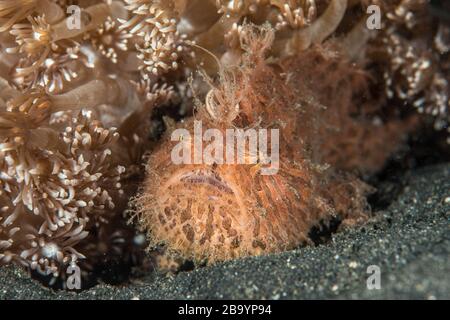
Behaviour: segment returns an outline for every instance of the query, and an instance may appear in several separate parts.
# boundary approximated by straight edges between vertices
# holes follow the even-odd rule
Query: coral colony
[[[375,190],[362,180],[379,172],[387,162],[404,144],[409,136],[427,127],[446,132],[449,120],[450,28],[431,16],[427,0],[0,0],[0,264],[19,263],[30,271],[57,279],[64,278],[68,266],[78,265],[87,274],[99,265],[122,259],[142,264],[141,248],[146,245],[161,269],[176,265],[173,261],[193,261],[198,265],[246,256],[278,252],[311,243],[310,230],[337,220],[345,226],[363,223],[372,214],[366,198]],[[201,134],[196,134],[196,124],[201,124]],[[264,172],[269,167],[277,169],[272,172]]]

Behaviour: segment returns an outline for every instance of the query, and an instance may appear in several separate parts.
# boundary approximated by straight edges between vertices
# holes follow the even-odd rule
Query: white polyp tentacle
[[[211,89],[207,94],[205,99],[205,103],[206,109],[210,116],[215,120],[217,119],[216,113],[215,110],[214,93],[214,89]]]
[[[324,13],[315,21],[308,27],[304,29],[299,30],[295,36],[294,36],[296,44],[298,45],[297,50],[304,50],[308,48],[313,44],[317,44],[321,43],[334,32],[340,23],[346,11],[348,2],[347,0],[332,0]]]

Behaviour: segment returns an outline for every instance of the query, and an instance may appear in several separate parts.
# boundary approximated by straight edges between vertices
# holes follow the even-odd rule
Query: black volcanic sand
[[[280,254],[242,259],[171,276],[152,274],[119,287],[102,284],[78,294],[47,289],[29,278],[27,274],[13,267],[0,268],[0,299],[220,299],[224,298],[277,299],[355,298],[450,299],[450,164],[423,168],[406,174],[402,179],[402,187],[394,202],[363,227],[348,229],[334,235],[330,242],[314,247],[307,247]],[[381,290],[368,290],[366,284],[368,265],[378,265],[381,270]]]

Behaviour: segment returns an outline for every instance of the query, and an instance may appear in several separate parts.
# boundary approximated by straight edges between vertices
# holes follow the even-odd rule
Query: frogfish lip
[[[209,185],[218,189],[223,192],[230,194],[233,194],[233,190],[228,186],[228,184],[223,181],[216,175],[212,173],[198,172],[190,172],[181,176],[180,181],[195,184],[204,184]]]

